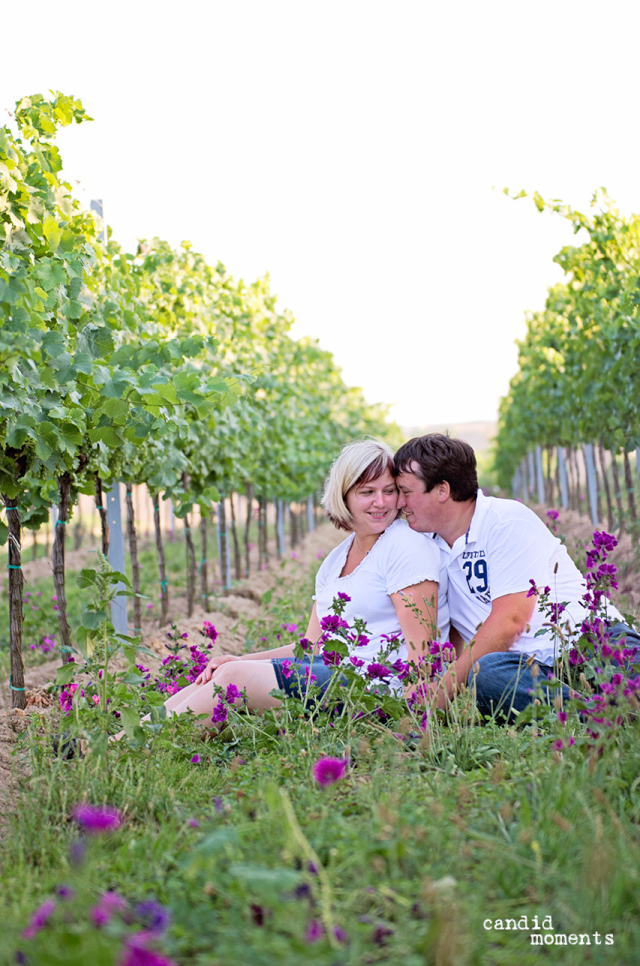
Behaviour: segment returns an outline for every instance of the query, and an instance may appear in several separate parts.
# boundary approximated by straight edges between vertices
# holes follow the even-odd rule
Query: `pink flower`
[[[102,832],[115,830],[121,826],[122,822],[122,814],[116,809],[109,806],[94,806],[86,803],[77,805],[73,812],[73,816],[77,823],[83,827],[86,831],[92,834],[98,834]]]
[[[284,659],[282,663],[281,667],[283,675],[287,680],[292,676],[293,672],[292,665],[292,661],[288,659]]]
[[[558,711],[557,717],[559,722],[561,723],[565,723],[566,722],[568,717],[567,712],[563,711]]]
[[[200,758],[199,754],[194,754],[190,759],[190,763],[195,764],[201,763],[200,762]]]
[[[120,959],[118,966],[178,966],[175,962],[157,952],[147,948],[147,943],[154,938],[153,935],[147,932],[141,932],[127,938],[127,944],[123,958]]]
[[[91,909],[89,914],[93,923],[99,928],[108,924],[116,912],[122,911],[127,908],[127,903],[125,899],[114,892],[109,891],[100,895],[97,905]]]
[[[22,933],[22,937],[26,939],[30,939],[40,931],[48,924],[49,920],[55,909],[55,902],[51,899],[44,902],[33,914],[29,924]]]
[[[313,766],[313,776],[316,782],[322,787],[326,787],[342,779],[346,774],[349,762],[347,758],[341,759],[330,757],[325,757],[318,760]]]

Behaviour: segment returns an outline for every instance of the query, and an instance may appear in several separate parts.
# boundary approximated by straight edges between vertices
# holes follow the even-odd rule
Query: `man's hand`
[[[518,593],[506,595],[493,601],[490,614],[478,630],[474,638],[441,679],[441,687],[437,706],[444,708],[462,686],[466,684],[473,665],[486,654],[496,652],[506,652],[521,636],[530,620],[536,605],[536,595],[528,596],[528,590]]]

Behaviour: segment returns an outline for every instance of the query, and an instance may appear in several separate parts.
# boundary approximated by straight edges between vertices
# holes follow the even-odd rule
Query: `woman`
[[[366,667],[388,644],[387,637],[397,636],[403,639],[392,659],[415,660],[428,652],[429,641],[435,639],[437,627],[448,633],[446,589],[441,576],[439,550],[428,536],[413,531],[398,516],[396,486],[393,471],[393,453],[386,444],[371,439],[348,444],[332,466],[321,502],[334,526],[349,532],[349,536],[326,556],[316,577],[316,594],[305,637],[316,643],[322,634],[320,620],[332,613],[331,605],[339,591],[349,597],[342,616],[351,626],[356,617],[366,621],[368,644],[357,647],[356,654]],[[293,658],[294,644],[242,656],[223,655],[213,656],[195,682],[165,701],[166,710],[177,714],[190,709],[197,714],[211,714],[214,701],[214,685],[226,689],[231,683],[246,693],[248,709],[257,710],[277,707],[281,702],[270,694],[275,688],[294,695],[305,687],[304,661],[300,674],[286,674],[282,663]],[[314,683],[324,690],[333,673],[318,656],[313,662]],[[401,683],[396,679],[390,683],[398,691]]]

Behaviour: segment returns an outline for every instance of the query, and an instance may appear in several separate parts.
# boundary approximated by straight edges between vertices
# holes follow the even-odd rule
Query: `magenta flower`
[[[312,642],[305,638],[301,638],[299,642],[300,645],[303,651],[306,651],[312,648]]]
[[[195,764],[201,763],[200,762],[200,758],[199,754],[194,754],[190,759],[190,763]]]
[[[351,601],[351,597],[347,595],[348,594],[342,592],[338,592],[337,597],[341,600],[345,602],[349,602]]]
[[[297,626],[294,622],[289,624],[280,625],[284,628],[283,629],[289,633],[295,633],[297,630]]]
[[[339,666],[341,662],[341,656],[338,652],[325,650],[322,655],[323,663],[328,667],[335,666]]]
[[[237,700],[241,699],[242,696],[240,691],[235,684],[231,683],[227,686],[225,695],[225,699],[229,704],[233,704]]]
[[[324,928],[318,920],[313,919],[309,921],[305,934],[305,941],[308,943],[314,943],[319,941],[324,935]]]
[[[376,679],[377,678],[383,680],[391,675],[390,669],[380,663],[374,662],[367,666],[367,676],[372,679]]]
[[[359,668],[363,666],[365,662],[357,657],[353,655],[348,658],[350,662],[355,668]]]
[[[213,643],[217,639],[218,633],[215,627],[211,622],[205,621],[203,624],[203,634]]]
[[[293,675],[292,661],[288,659],[284,659],[282,663],[281,667],[283,675],[287,680]]]
[[[73,812],[73,816],[76,822],[80,825],[88,832],[92,834],[98,834],[102,832],[115,830],[121,826],[123,820],[120,812],[115,808],[108,806],[95,806],[84,803],[76,806]]]
[[[56,907],[54,901],[50,899],[44,902],[33,914],[29,924],[22,933],[22,937],[26,939],[30,939],[47,926],[50,918]]]
[[[565,723],[566,722],[568,717],[567,712],[563,711],[558,711],[557,717],[559,722],[561,723]]]
[[[337,615],[327,615],[321,619],[320,623],[322,631],[329,631],[329,632],[337,630],[341,628],[348,628],[349,624]]]
[[[142,932],[128,938],[124,955],[119,961],[118,966],[178,966],[174,961],[153,950],[148,949],[146,945],[153,936],[147,932]]]
[[[313,766],[313,776],[316,782],[322,787],[326,787],[342,779],[346,774],[349,762],[347,758],[341,759],[333,757],[325,757],[318,760]]]
[[[115,913],[124,911],[127,907],[127,903],[125,899],[114,892],[109,891],[100,895],[97,905],[91,909],[89,915],[94,925],[99,928],[103,927],[109,923]]]
[[[547,510],[546,514],[550,519],[556,521],[559,517],[559,511],[554,509],[551,509]]]
[[[212,722],[222,724],[226,722],[228,718],[228,710],[222,702],[221,699],[213,710],[212,718]]]

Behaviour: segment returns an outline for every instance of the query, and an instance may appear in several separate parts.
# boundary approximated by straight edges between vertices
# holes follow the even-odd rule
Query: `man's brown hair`
[[[430,492],[437,483],[445,481],[449,484],[453,501],[462,502],[477,496],[478,483],[475,454],[471,446],[463,440],[453,439],[447,435],[435,433],[414,438],[401,446],[394,457],[395,475],[404,472],[412,472],[424,482],[426,492]]]

